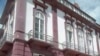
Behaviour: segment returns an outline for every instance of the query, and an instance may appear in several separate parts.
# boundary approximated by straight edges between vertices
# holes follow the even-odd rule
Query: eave
[[[95,30],[100,32],[100,29],[97,25],[96,27],[96,22],[93,23],[88,20],[85,18],[81,16],[72,10],[62,4],[58,2],[56,1],[58,0],[42,0],[49,4],[53,7],[57,8],[70,15],[75,18],[77,19],[75,20],[79,20],[79,21],[87,26],[89,26],[91,28],[95,29]],[[88,15],[84,12],[82,10],[82,13],[84,13],[88,16],[91,17]],[[93,18],[91,19],[95,21]],[[74,5],[74,7],[75,7],[75,6]],[[78,8],[77,7],[77,9],[78,9]],[[80,10],[80,9],[79,8],[79,10]]]

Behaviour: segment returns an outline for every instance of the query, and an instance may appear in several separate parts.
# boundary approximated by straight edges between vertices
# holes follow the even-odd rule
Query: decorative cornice
[[[84,27],[84,25],[80,22],[77,21],[76,24],[77,26]]]
[[[91,29],[92,28],[86,27],[86,31],[87,30],[90,32],[94,31]]]
[[[71,18],[73,17],[65,16],[63,17],[67,20],[70,20],[71,22],[75,21]]]
[[[34,5],[38,5],[45,9],[49,8],[43,3],[36,1],[38,0],[34,0],[32,1],[36,4]]]

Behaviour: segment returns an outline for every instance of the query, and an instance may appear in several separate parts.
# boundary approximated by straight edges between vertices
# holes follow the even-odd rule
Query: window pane
[[[92,43],[91,33],[90,35],[89,33],[87,37],[88,41],[88,44],[91,45]]]
[[[43,20],[40,20],[40,32],[42,35],[44,26]]]
[[[39,19],[37,18],[35,18],[35,38],[39,38]]]
[[[39,38],[39,35],[36,31],[35,34],[35,38]]]
[[[35,18],[35,23],[39,23],[39,18]]]
[[[67,41],[70,42],[71,42],[72,36],[72,28],[71,24],[67,24],[66,27],[67,31],[66,29],[67,35],[67,39],[68,37]]]
[[[35,30],[38,31],[39,27],[39,19],[37,17],[35,20]]]
[[[43,34],[40,34],[40,39],[44,40],[42,39],[44,39],[43,36],[44,38]]]
[[[88,41],[88,42],[90,46],[92,41],[90,40],[88,40]]]
[[[91,32],[87,31],[87,44],[90,48],[92,44],[92,37]]]
[[[72,32],[71,31],[67,31],[67,37],[69,42],[71,42],[72,36]]]
[[[77,36],[78,40],[79,44],[78,42],[79,45],[79,49],[82,53],[83,52],[85,51],[83,47],[84,47],[84,41],[83,32],[82,28],[79,28],[77,29],[78,33],[78,38]]]
[[[81,38],[83,37],[83,33],[82,29],[78,29],[78,37]]]
[[[72,36],[72,32],[69,31],[69,39],[71,42]]]
[[[40,39],[43,39],[43,32],[44,24],[43,20],[40,20]]]

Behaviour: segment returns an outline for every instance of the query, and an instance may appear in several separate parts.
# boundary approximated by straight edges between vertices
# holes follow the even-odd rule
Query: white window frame
[[[90,32],[88,32],[87,35],[87,41],[90,47],[91,45],[92,47],[92,36]],[[90,41],[91,41],[91,42],[90,43]]]
[[[35,16],[34,20],[39,19],[39,26],[38,31],[37,35],[38,33],[38,38],[36,37],[34,38],[40,40],[45,41],[44,32],[44,30],[45,26],[44,28],[45,18],[45,14],[42,12],[37,10],[35,13],[36,13]],[[42,35],[43,37],[42,38],[44,39],[41,39],[40,35],[42,34],[40,32],[41,30],[40,26],[41,28],[41,21],[43,21],[43,22],[42,26],[43,25],[42,29],[43,27],[42,32],[43,30]],[[36,29],[35,32],[33,33],[36,33]],[[38,14],[37,15],[37,13],[38,13]]]
[[[66,42],[71,43],[72,43],[73,33],[73,28],[71,24],[70,23],[66,23],[66,27],[65,25],[66,29]],[[69,34],[68,31],[71,32],[71,40],[68,35]]]
[[[83,49],[85,43],[84,43],[84,33],[83,30],[81,26],[78,26],[78,28],[77,28],[77,38],[78,38],[78,41],[79,43],[78,44],[79,45],[79,49],[80,51],[85,51]],[[83,40],[83,41],[82,40]],[[83,42],[83,43],[82,43]]]

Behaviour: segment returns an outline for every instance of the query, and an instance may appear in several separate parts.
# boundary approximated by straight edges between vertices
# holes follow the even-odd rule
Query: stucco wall
[[[60,11],[62,10],[57,9],[57,13],[58,25],[58,39],[59,43],[65,43],[66,42],[66,38],[65,27],[65,20],[64,15],[65,17],[64,12]],[[28,33],[29,31],[33,29],[33,23],[34,25],[33,18],[33,9],[34,7],[33,0],[27,0],[27,4],[26,7],[27,5],[26,12],[26,27],[25,32]],[[54,37],[53,36],[53,26],[52,22],[53,24],[52,19],[52,7],[48,4],[46,4],[48,7],[45,12],[46,12],[47,16],[46,14],[47,18],[47,35]],[[75,23],[76,21],[76,19],[74,23],[73,21],[74,31],[73,35],[74,33],[74,35],[72,39],[76,39],[75,40],[75,42],[76,46],[78,44],[77,37],[77,29],[76,31],[77,27]],[[94,29],[92,34],[93,36],[93,40],[94,50],[97,51],[96,37],[95,33],[93,32],[95,32]],[[86,31],[84,26],[84,30],[85,34],[84,32],[84,36],[86,39]],[[38,6],[37,8],[42,9],[42,8]],[[61,48],[62,48],[61,44],[60,47]],[[78,46],[75,47],[77,48]],[[74,44],[74,40],[73,41]],[[41,2],[41,1],[40,0],[40,2]],[[44,31],[45,31],[45,30],[44,29]],[[84,46],[84,45],[83,44],[83,46]]]
[[[60,11],[62,10],[57,9],[57,13],[58,25],[58,42],[61,43],[65,43],[66,42],[65,33],[65,23],[64,12]],[[61,48],[62,48],[62,45],[58,46]]]

